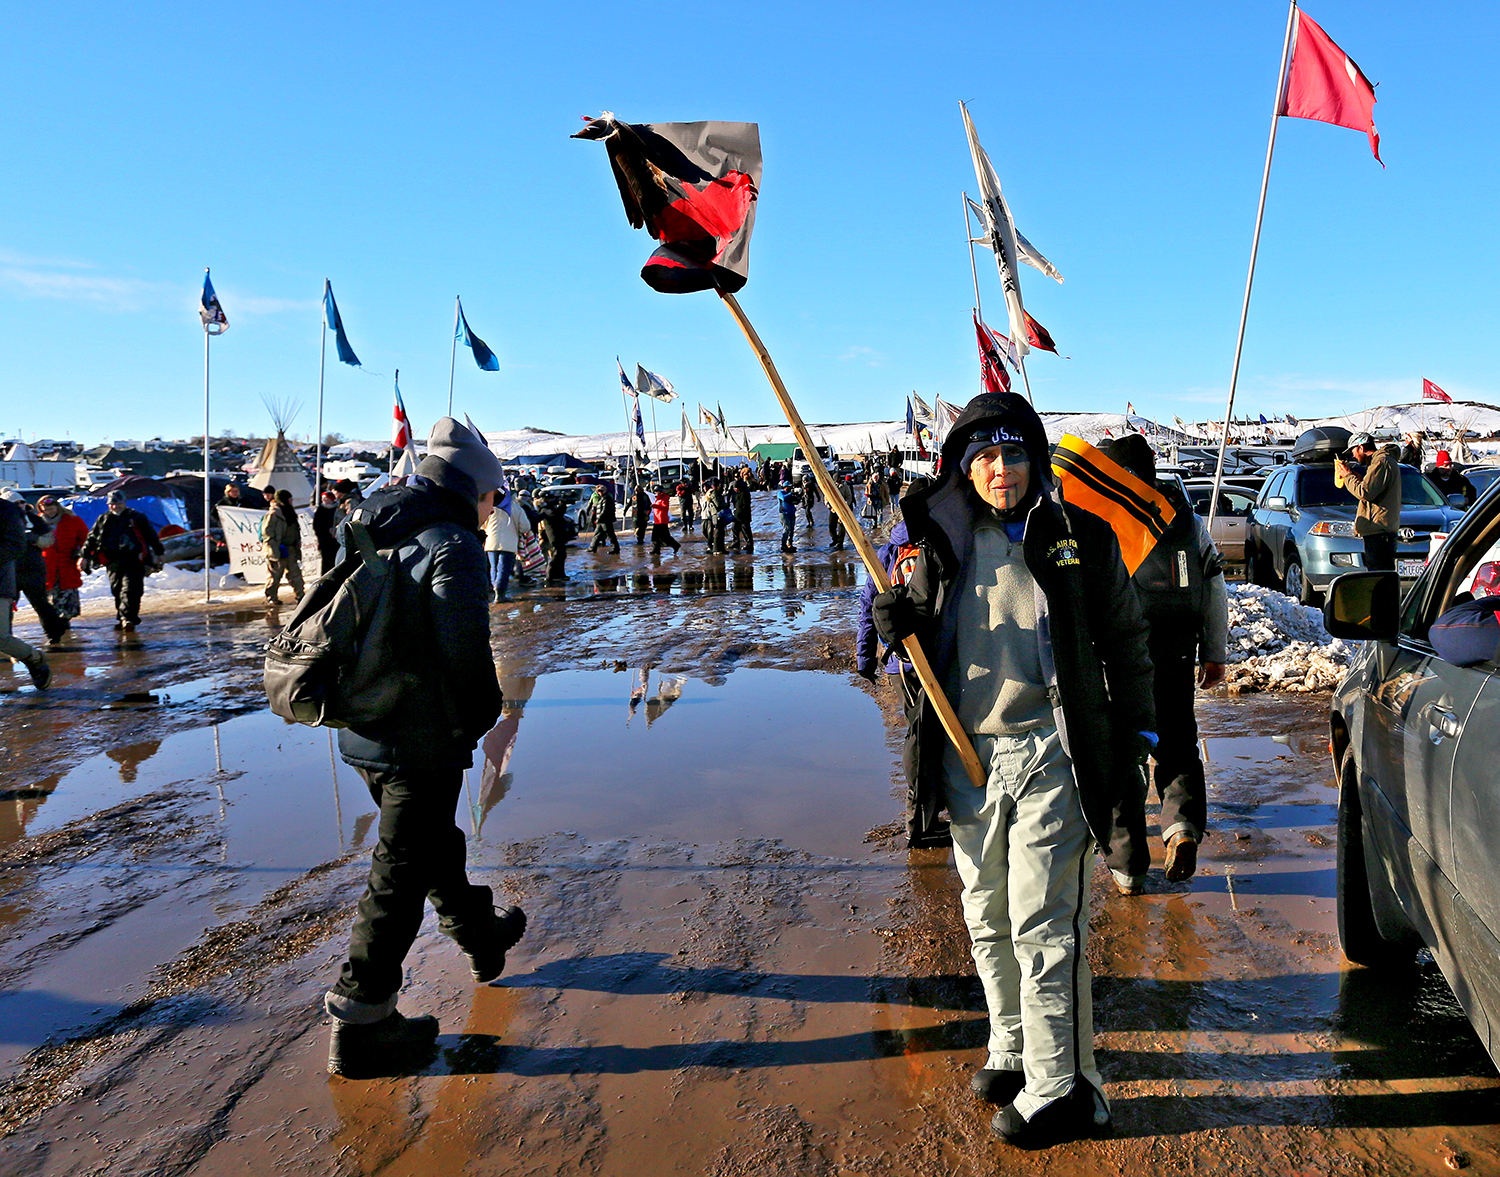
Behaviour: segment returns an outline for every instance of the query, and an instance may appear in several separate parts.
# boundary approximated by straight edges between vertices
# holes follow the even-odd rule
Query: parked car
[[[1366,642],[1331,701],[1330,748],[1338,778],[1337,907],[1339,936],[1347,958],[1374,968],[1410,967],[1417,948],[1427,946],[1492,1057],[1500,1062],[1500,861],[1494,850],[1495,829],[1500,828],[1500,685],[1500,662],[1458,667],[1443,660],[1427,637],[1436,618],[1470,592],[1479,571],[1500,554],[1500,494],[1486,496],[1469,511],[1403,599],[1394,572],[1360,572],[1339,576],[1330,587],[1324,618],[1331,634]]]
[[[1250,515],[1256,503],[1256,489],[1246,483],[1260,483],[1260,478],[1225,479],[1220,488],[1219,503],[1212,522],[1211,536],[1224,562],[1233,565],[1245,564],[1245,541]],[[1185,492],[1196,514],[1207,517],[1213,490],[1213,479],[1193,479],[1185,484]]]
[[[1350,492],[1336,485],[1331,461],[1284,465],[1267,478],[1250,518],[1245,539],[1246,557],[1252,581],[1281,590],[1305,604],[1316,605],[1330,582],[1342,573],[1363,568],[1364,542],[1354,531],[1357,502]],[[1420,575],[1428,558],[1430,537],[1434,531],[1451,531],[1451,525],[1463,516],[1463,508],[1448,501],[1420,471],[1401,465],[1402,508],[1396,548],[1397,572],[1407,583]]]
[[[1474,487],[1477,495],[1483,495],[1496,480],[1500,478],[1500,466],[1482,465],[1484,466],[1469,466],[1462,469],[1462,473]]]

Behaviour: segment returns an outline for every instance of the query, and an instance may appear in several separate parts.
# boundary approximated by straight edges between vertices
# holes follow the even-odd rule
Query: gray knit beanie
[[[443,417],[436,422],[429,437],[427,455],[441,459],[473,480],[479,495],[497,491],[503,481],[503,469],[499,460],[482,439],[462,424],[450,417]]]

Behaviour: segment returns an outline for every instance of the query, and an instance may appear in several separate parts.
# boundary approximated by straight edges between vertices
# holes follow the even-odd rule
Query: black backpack
[[[365,525],[351,518],[343,526],[352,550],[334,570],[314,583],[282,631],[265,648],[264,684],[271,710],[282,719],[307,725],[340,728],[376,721],[393,711],[415,676],[402,671],[395,599],[395,550],[377,551]]]

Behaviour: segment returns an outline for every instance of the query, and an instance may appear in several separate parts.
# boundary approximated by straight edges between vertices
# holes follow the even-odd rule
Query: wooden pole
[[[733,295],[720,292],[720,296],[740,327],[756,355],[806,457],[820,489],[831,509],[837,513],[878,592],[886,592],[891,586],[884,567],[849,504],[844,500],[824,463],[765,346]],[[987,784],[988,772],[981,764],[917,638],[911,635],[902,640],[905,652],[944,729],[960,757],[972,784],[982,788]]]

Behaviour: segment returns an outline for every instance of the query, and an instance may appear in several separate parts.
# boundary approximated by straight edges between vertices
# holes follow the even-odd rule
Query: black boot
[[[499,977],[504,970],[507,952],[516,944],[524,933],[527,923],[525,913],[518,907],[510,906],[502,909],[488,911],[488,921],[481,920],[477,926],[472,922],[467,922],[461,927],[439,921],[440,930],[455,940],[468,957],[472,975],[477,983],[487,983]]]
[[[1025,1086],[1024,1071],[983,1068],[973,1074],[970,1085],[972,1091],[982,1100],[1004,1106],[1010,1105]]]
[[[1075,1080],[1072,1090],[1041,1109],[1029,1120],[1024,1119],[1012,1103],[996,1113],[991,1122],[992,1132],[1007,1143],[1022,1149],[1040,1149],[1075,1140],[1103,1137],[1112,1134],[1113,1126],[1107,1109],[1090,1084],[1080,1077]]]
[[[329,1073],[355,1079],[397,1076],[423,1069],[433,1057],[438,1029],[438,1020],[430,1015],[407,1019],[396,1010],[380,1021],[361,1025],[334,1019],[327,1068]]]

